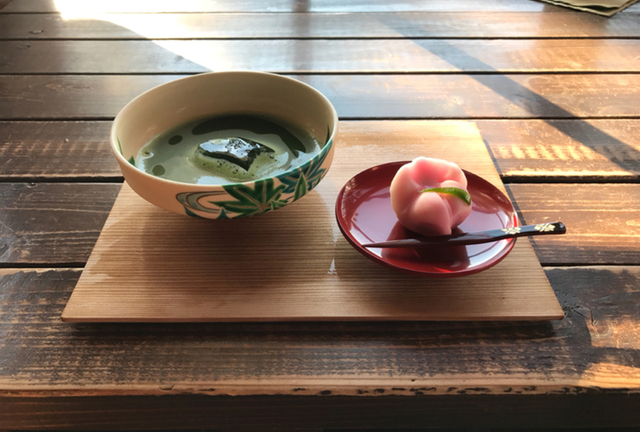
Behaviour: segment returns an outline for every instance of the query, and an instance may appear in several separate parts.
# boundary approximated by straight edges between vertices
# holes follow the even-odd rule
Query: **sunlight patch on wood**
[[[204,67],[212,71],[230,70],[234,69],[233,52],[227,52],[223,45],[208,45],[207,50],[203,51],[202,47],[198,44],[190,43],[186,44],[180,41],[158,40],[153,40],[154,35],[158,34],[158,22],[140,19],[136,12],[151,12],[165,11],[176,2],[164,1],[145,2],[145,10],[143,11],[138,3],[127,0],[115,0],[108,2],[90,2],[83,0],[55,0],[55,4],[63,19],[67,20],[78,19],[89,19],[105,21],[129,30],[149,40],[166,50],[193,63]],[[164,25],[171,26],[174,32],[188,34],[190,29],[188,20],[176,15],[168,17],[171,22],[165,22]],[[116,15],[109,12],[121,12]],[[216,52],[211,52],[215,46]]]
[[[553,170],[535,169],[511,169],[502,172],[504,176],[533,176],[538,177],[542,176],[555,177],[573,177],[590,176],[599,177],[626,176],[624,177],[636,175],[630,171],[617,169],[605,170],[575,170],[557,169]]]
[[[595,364],[591,364],[583,374],[576,384],[578,386],[590,387],[595,386],[602,388],[636,388],[640,387],[640,368],[608,363],[599,363]]]

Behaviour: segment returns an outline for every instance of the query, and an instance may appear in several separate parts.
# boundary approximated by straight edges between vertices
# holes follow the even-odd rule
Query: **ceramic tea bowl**
[[[315,187],[326,174],[333,160],[334,148],[333,140],[337,130],[338,118],[335,109],[326,97],[310,86],[294,79],[268,73],[244,72],[212,72],[179,79],[156,87],[135,98],[120,111],[113,123],[110,136],[111,147],[126,181],[137,194],[158,207],[180,214],[211,219],[226,219],[258,215],[280,208],[297,200]],[[214,185],[191,184],[169,180],[143,171],[136,166],[139,151],[147,143],[164,132],[194,120],[239,114],[273,118],[295,125],[316,138],[320,146],[320,152],[303,164],[289,168],[286,172],[252,181]]]

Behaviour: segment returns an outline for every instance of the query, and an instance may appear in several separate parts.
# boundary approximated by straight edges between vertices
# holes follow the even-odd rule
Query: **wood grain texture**
[[[486,395],[567,394],[601,393],[603,403],[609,395],[640,392],[639,352],[636,348],[638,333],[640,270],[636,267],[613,267],[550,268],[545,271],[565,311],[565,320],[549,322],[389,322],[383,323],[357,322],[144,324],[68,324],[60,322],[59,316],[81,273],[77,270],[0,271],[0,326],[6,342],[0,348],[0,392],[4,397],[49,396],[165,395],[188,394],[213,395],[319,395],[372,396]]]
[[[302,202],[272,214],[222,224],[190,219],[161,210],[143,201],[126,184],[118,197],[84,271],[62,315],[63,320],[71,322],[141,322],[274,321],[517,320],[539,320],[562,319],[562,312],[528,242],[519,240],[507,258],[496,266],[477,275],[445,280],[436,280],[401,274],[367,260],[359,254],[342,238],[333,217],[336,186],[322,183]],[[314,218],[314,230],[308,231],[309,219]]]
[[[16,399],[0,399],[0,420],[13,429],[40,430],[129,430],[132,424],[154,430],[177,430],[256,431],[272,428],[279,431],[307,431],[392,430],[431,430],[436,427],[476,430],[480,428],[513,428],[529,432],[543,429],[553,432],[586,428],[592,432],[610,432],[612,428],[638,426],[637,416],[632,414],[640,401],[637,395],[615,394],[603,397],[597,394],[563,395],[480,395],[466,394],[454,396],[411,398],[392,396],[365,397],[335,396],[206,397],[189,395],[156,397],[43,397]],[[527,424],[527,429],[521,429],[523,423]]]
[[[113,1],[84,6],[79,2],[66,3],[62,1],[50,0],[21,0],[12,2],[2,11],[6,13],[43,13],[58,12],[63,6],[75,7],[77,11],[89,10],[94,12],[107,13],[121,12],[132,13],[149,13],[186,12],[191,13],[212,12],[365,12],[414,11],[448,11],[452,12],[463,11],[533,11],[558,12],[567,11],[565,9],[541,3],[532,2],[525,0],[488,0],[480,4],[472,0],[457,0],[433,3],[416,0],[405,0],[391,3],[383,0],[358,0],[347,2],[332,0],[320,2],[277,0],[266,3],[260,0],[227,0],[223,1],[207,0],[186,0],[179,2],[167,0],[149,2],[145,0]]]
[[[0,11],[9,4],[12,0],[0,0]]]
[[[599,185],[560,184],[512,184],[507,187],[522,217],[520,222],[528,224],[562,220],[567,227],[567,234],[563,235],[561,240],[549,238],[530,238],[541,262],[545,264],[636,264],[640,262],[640,250],[637,245],[640,234],[640,197],[638,185],[603,184]]]
[[[636,52],[611,48],[637,40],[640,3],[608,19],[528,0],[450,0],[445,2],[366,0],[345,1],[223,0],[77,2],[65,15],[87,16],[83,8],[96,5],[113,16],[63,20],[56,8],[63,0],[0,1],[0,65],[6,75],[0,77],[0,266],[42,266],[39,270],[0,269],[0,429],[108,430],[155,429],[226,430],[355,430],[455,428],[589,428],[640,427],[639,274],[637,246],[638,182],[638,55],[628,56],[629,72],[600,74],[626,65],[609,61]],[[46,266],[84,265],[120,185],[77,181],[119,180],[119,172],[107,154],[108,123],[124,104],[142,91],[177,76],[94,76],[94,52],[69,46],[54,60],[40,47],[84,39],[137,39],[143,36],[165,39],[254,39],[292,71],[349,69],[354,75],[298,75],[324,91],[338,107],[342,120],[367,119],[363,122],[342,121],[339,141],[352,147],[361,143],[428,142],[422,122],[405,122],[405,118],[476,120],[504,181],[556,183],[508,185],[525,221],[554,216],[566,221],[570,231],[561,244],[536,243],[536,253],[548,263],[566,263],[572,267],[545,267],[545,272],[567,317],[557,322],[356,322],[144,324],[67,324],[59,317],[80,275],[80,269],[53,269]],[[306,39],[306,48],[348,38],[360,48],[380,37],[381,45],[415,57],[415,64],[390,52],[390,58],[412,67],[431,68],[438,74],[371,74],[361,67],[382,64],[380,49],[354,66],[339,56],[354,51],[334,49],[335,64],[287,59],[268,49],[267,39],[280,39],[278,48],[288,49],[291,38]],[[154,51],[164,72],[178,72],[202,65],[172,58],[165,52]],[[140,70],[139,52],[126,47],[131,67],[113,53],[107,57],[122,70]],[[450,41],[466,44],[483,38],[495,52],[466,51]],[[531,48],[509,54],[500,39],[531,43]],[[424,39],[432,54],[408,50],[408,38]],[[591,58],[576,56],[586,50],[574,38],[610,49],[594,50]],[[543,64],[566,68],[573,73],[537,73]],[[38,70],[53,76],[10,76],[11,71]],[[488,68],[513,66],[527,74],[502,74]],[[562,50],[542,38],[558,38],[577,51]],[[157,14],[129,14],[153,7]],[[78,76],[55,75],[66,67]],[[38,50],[42,63],[26,58]],[[606,180],[633,182],[609,187]],[[618,265],[587,267],[588,263],[610,263]],[[20,44],[20,52],[12,51],[10,42]],[[534,48],[546,43],[549,53]],[[31,48],[32,41],[49,44]]]
[[[111,207],[120,188],[120,184],[104,185],[81,184],[12,183],[4,184],[0,189],[0,261],[4,267],[9,263],[13,265],[31,265],[41,263],[68,265],[82,265],[87,259]]]
[[[573,264],[635,264],[639,263],[637,246],[638,226],[637,216],[640,203],[636,184],[555,184],[511,184],[507,186],[524,223],[562,220],[568,227],[569,233],[560,237],[531,239],[539,259],[546,265]],[[33,185],[22,183],[6,183],[0,189],[3,205],[1,211],[3,224],[0,228],[2,251],[0,258],[5,265],[37,265],[73,263],[84,263],[89,256],[119,189],[119,184],[94,184],[40,183]]]
[[[83,74],[196,73],[212,71],[244,70],[267,71],[282,73],[446,73],[517,72],[521,73],[558,72],[634,72],[640,69],[640,40],[624,39],[456,40],[432,40],[410,39],[388,40],[189,40],[135,41],[18,41],[0,42],[0,52],[4,53],[0,61],[0,74]]]
[[[549,182],[568,181],[637,181],[640,174],[640,120],[572,120],[478,120],[476,125],[489,149],[503,181],[545,181]],[[121,180],[120,171],[110,151],[108,140],[111,121],[40,121],[16,122],[0,122],[0,180],[17,181],[90,179]],[[424,130],[436,128],[440,120],[375,121],[341,121],[336,141],[338,148],[358,142],[376,142],[382,146],[424,140]]]
[[[489,147],[503,181],[545,181],[549,182],[568,181],[637,181],[640,174],[640,122],[619,120],[516,120],[504,121],[481,120],[476,122],[483,138]]]
[[[79,322],[122,321],[182,322],[189,321],[392,320],[559,319],[562,313],[528,242],[519,240],[510,255],[499,265],[478,275],[442,281],[402,275],[366,260],[351,247],[341,235],[334,216],[335,199],[342,185],[363,169],[393,160],[410,160],[423,152],[439,158],[446,156],[503,189],[488,153],[473,123],[443,122],[437,128],[422,130],[430,141],[388,145],[364,144],[344,145],[335,156],[330,175],[300,202],[275,212],[257,217],[218,223],[171,214],[146,203],[126,185],[121,191],[80,280],[63,314],[63,320]],[[223,270],[212,281],[210,263]],[[315,229],[307,229],[311,220]]]
[[[626,12],[607,18],[591,14],[571,12],[560,13],[520,12],[380,12],[375,14],[363,13],[256,13],[232,14],[218,13],[183,14],[168,13],[156,14],[104,14],[85,18],[67,19],[57,14],[0,14],[0,39],[123,39],[276,38],[449,38],[593,38],[597,37],[618,38],[640,37],[640,29],[637,23],[640,18],[638,12]]]
[[[62,179],[74,180],[83,179],[122,181],[122,177],[108,142],[111,122],[0,122],[0,179],[19,181]]]
[[[637,101],[640,96],[640,74],[625,74],[473,75],[293,75],[293,77],[309,84],[325,94],[333,103],[342,119],[359,118],[464,118],[468,119],[489,118],[564,118],[587,117],[637,117],[640,111]],[[96,119],[113,118],[122,107],[137,95],[155,86],[178,78],[183,75],[124,76],[114,75],[95,76],[83,75],[26,75],[22,76],[0,76],[0,119]]]

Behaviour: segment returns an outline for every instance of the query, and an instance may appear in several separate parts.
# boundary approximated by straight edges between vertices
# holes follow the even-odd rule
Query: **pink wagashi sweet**
[[[400,223],[410,230],[427,236],[440,235],[448,235],[452,233],[452,229],[462,223],[469,215],[472,207],[468,201],[467,180],[463,171],[454,163],[443,160],[423,157],[418,157],[398,170],[390,185],[390,197],[392,207],[397,216]],[[423,192],[430,189],[436,189],[436,192]]]

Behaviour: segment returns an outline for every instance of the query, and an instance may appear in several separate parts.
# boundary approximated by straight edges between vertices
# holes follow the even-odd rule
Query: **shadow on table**
[[[434,44],[432,39],[412,39],[415,44],[444,60],[462,71],[466,70],[483,71],[467,75],[506,99],[515,105],[531,113],[533,118],[540,119],[559,131],[597,152],[621,168],[633,172],[638,169],[639,151],[587,122],[579,119],[568,110],[554,103],[496,70],[489,65],[442,39],[438,39],[438,44]],[[400,33],[407,33],[407,28],[411,28],[412,22],[404,21],[399,17],[393,20],[385,20],[385,15],[380,15],[380,22]],[[602,150],[615,145],[623,152],[628,154],[629,159],[614,161]],[[574,119],[573,123],[553,121],[558,119]],[[606,26],[606,19],[602,18],[602,27]],[[593,78],[597,79],[596,73]]]
[[[73,382],[78,386],[100,383],[138,384],[163,382],[174,383],[230,382],[263,377],[311,379],[330,376],[336,378],[362,377],[426,380],[452,376],[489,377],[513,373],[517,382],[530,375],[534,381],[554,377],[569,387],[556,390],[561,393],[583,393],[608,376],[636,376],[640,358],[636,337],[640,305],[639,272],[610,268],[553,268],[546,271],[566,314],[565,320],[549,322],[341,322],[141,324],[69,324],[60,322],[60,315],[80,274],[77,269],[8,272],[0,277],[0,334],[4,343],[0,348],[0,381],[46,379],[49,386]],[[461,387],[449,389],[452,394],[478,394],[482,389]],[[516,389],[505,386],[504,393],[535,392],[535,387]],[[428,394],[428,389],[406,387],[398,391]]]

